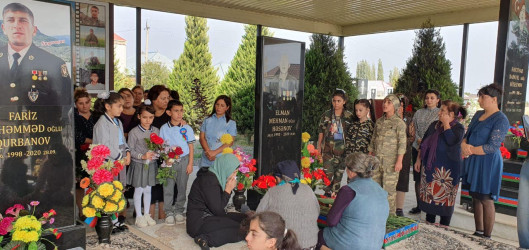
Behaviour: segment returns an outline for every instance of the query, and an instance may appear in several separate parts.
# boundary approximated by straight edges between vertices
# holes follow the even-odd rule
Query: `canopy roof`
[[[492,0],[467,1],[461,0],[317,0],[148,0],[101,0],[115,4],[187,15],[197,16],[250,24],[260,24],[265,26],[314,33],[320,33],[338,36],[349,36],[419,28],[426,19],[430,18],[436,26],[445,26],[461,24],[494,21],[498,20],[500,0]]]

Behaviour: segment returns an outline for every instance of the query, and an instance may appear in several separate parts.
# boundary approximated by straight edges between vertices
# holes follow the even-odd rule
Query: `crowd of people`
[[[200,161],[194,164],[193,158],[195,133],[183,118],[185,111],[176,91],[172,91],[161,85],[152,86],[146,97],[141,86],[100,95],[91,111],[89,97],[85,90],[79,89],[75,91],[76,118],[76,153],[78,167],[90,143],[108,145],[112,159],[123,159],[128,168],[118,175],[118,179],[132,188],[137,227],[155,226],[157,220],[164,220],[167,225],[186,222],[187,232],[203,250],[246,239],[249,249],[348,249],[352,247],[364,249],[381,249],[385,232],[386,219],[390,215],[404,216],[403,207],[404,196],[408,191],[410,171],[413,171],[417,204],[409,213],[425,212],[427,223],[435,223],[437,215],[441,225],[449,227],[460,182],[468,185],[473,201],[476,236],[490,238],[495,217],[494,202],[498,200],[503,162],[499,149],[509,127],[508,119],[499,109],[503,90],[493,83],[480,89],[478,102],[483,109],[474,115],[467,130],[461,123],[468,113],[459,103],[449,100],[442,100],[438,90],[429,90],[424,93],[424,106],[413,114],[408,99],[402,94],[390,94],[383,100],[381,117],[376,119],[372,101],[365,99],[354,100],[352,113],[347,106],[349,101],[345,91],[338,89],[331,95],[331,109],[323,113],[318,129],[316,148],[320,153],[320,161],[331,184],[323,190],[325,196],[335,199],[327,217],[327,227],[321,230],[316,223],[321,209],[312,189],[301,181],[300,169],[295,161],[285,161],[278,163],[273,172],[278,184],[263,196],[255,212],[239,213],[226,212],[226,206],[237,183],[236,177],[239,160],[232,154],[222,154],[223,148],[231,146],[219,142],[223,134],[237,135],[236,123],[231,117],[232,102],[228,96],[222,95],[216,98],[211,113],[201,125],[198,139],[203,149]],[[182,147],[181,160],[170,165],[176,175],[164,185],[156,182],[157,164],[154,153],[148,150],[145,139],[155,132],[172,146]],[[193,171],[193,164],[200,167],[188,196],[185,196],[189,174]],[[125,211],[114,221],[115,231],[125,230]],[[84,190],[77,189],[78,207]],[[345,173],[348,185],[340,186]],[[85,174],[77,167],[77,176],[81,178]],[[159,215],[154,215],[156,202],[159,206]]]

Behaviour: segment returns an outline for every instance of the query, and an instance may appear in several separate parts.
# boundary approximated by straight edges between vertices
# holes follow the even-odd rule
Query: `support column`
[[[339,36],[338,43],[338,45],[339,49],[344,50],[344,36]]]
[[[461,59],[460,72],[459,91],[459,95],[464,99],[465,76],[466,74],[466,64],[467,52],[468,38],[469,24],[465,23],[463,27],[463,33],[462,46]]]
[[[136,85],[141,85],[141,35],[141,30],[142,32],[141,25],[141,8],[137,7],[136,10]]]
[[[498,22],[498,30],[496,52],[495,67],[494,78],[494,82],[498,84],[503,85],[505,65],[505,59],[507,43],[507,38],[509,27],[509,16],[510,0],[501,0],[500,5],[499,17]]]

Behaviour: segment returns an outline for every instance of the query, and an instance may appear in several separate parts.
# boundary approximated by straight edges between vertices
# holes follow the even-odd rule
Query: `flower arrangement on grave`
[[[169,178],[175,179],[176,172],[171,167],[175,161],[179,161],[183,151],[181,147],[171,147],[159,136],[155,133],[151,133],[150,137],[145,139],[148,149],[155,153],[155,157],[160,160],[160,167],[156,176],[157,181],[162,185],[166,185],[168,177]]]
[[[96,226],[97,220],[103,214],[111,215],[115,218],[115,213],[121,212],[126,206],[126,201],[123,192],[123,184],[117,180],[113,180],[116,175],[117,177],[124,166],[121,160],[111,161],[107,161],[107,157],[111,154],[108,147],[104,145],[100,145],[92,144],[89,151],[86,154],[89,161],[81,161],[82,168],[91,176],[83,178],[80,183],[80,188],[88,188],[87,192],[82,201],[82,213],[88,218],[84,221],[92,227]]]
[[[277,185],[277,181],[275,177],[271,175],[262,175],[252,182],[252,189],[256,191],[262,195],[264,195],[268,190],[268,189]]]
[[[300,180],[301,183],[308,185],[314,190],[318,187],[322,188],[321,187],[330,185],[330,181],[325,173],[323,169],[323,165],[319,161],[320,154],[315,148],[313,144],[309,144],[310,135],[305,131],[302,135],[302,146],[301,171],[302,177]]]
[[[510,159],[511,158],[511,154],[508,149],[504,146],[504,143],[501,143],[500,151],[501,153],[502,158],[506,159]]]
[[[50,232],[58,239],[62,236],[62,232],[58,232],[58,230],[50,227],[45,229],[43,228],[46,224],[50,225],[53,224],[55,219],[52,217],[57,214],[54,209],[51,209],[47,212],[43,213],[41,217],[37,218],[35,215],[35,210],[39,203],[38,201],[33,201],[29,203],[32,211],[24,210],[24,206],[20,204],[16,204],[6,210],[4,216],[0,215],[0,242],[2,241],[4,236],[10,234],[11,236],[11,241],[5,245],[3,249],[27,249],[34,250],[47,248],[41,241],[43,240],[47,241],[54,246],[54,249],[58,249],[55,243],[45,238],[41,238],[42,232]]]
[[[254,176],[257,169],[255,166],[256,164],[256,160],[252,159],[250,155],[245,153],[239,146],[232,153],[239,159],[240,163],[237,174],[237,190],[242,191],[251,188],[252,186]]]
[[[229,145],[227,146],[229,147],[224,148],[222,152],[223,154],[232,153],[235,151],[231,148],[229,146],[230,145],[232,144],[234,140],[232,135],[227,133],[225,134],[223,134],[220,138],[220,142],[224,145]]]
[[[509,130],[507,134],[513,136],[511,137],[514,142],[516,142],[517,147],[519,148],[520,146],[521,141],[524,135],[524,128],[520,128],[520,121],[516,121]]]

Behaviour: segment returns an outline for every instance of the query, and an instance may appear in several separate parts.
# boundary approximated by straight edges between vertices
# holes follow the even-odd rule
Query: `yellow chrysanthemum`
[[[87,195],[85,195],[82,200],[82,207],[83,207],[87,206],[90,199],[91,198]]]
[[[41,228],[41,223],[33,216],[31,216],[27,215],[29,216],[24,216],[17,219],[13,227],[13,229],[18,230],[40,230]]]
[[[306,184],[309,185],[310,185],[312,181],[310,178],[306,178],[303,180],[306,180]]]
[[[229,154],[233,153],[233,149],[228,147],[226,148],[224,148],[222,152],[224,154]]]
[[[105,203],[99,196],[95,196],[93,197],[91,202],[94,207],[98,209],[104,208],[102,207],[106,204]]]
[[[301,165],[303,168],[307,168],[310,167],[311,161],[310,163],[310,158],[306,157],[302,157],[301,161]]]
[[[118,210],[118,206],[112,202],[106,202],[106,204],[103,210],[106,213],[116,212]]]
[[[309,183],[305,180],[307,179],[303,179],[299,181],[301,182],[300,183],[308,185]]]
[[[229,145],[230,144],[233,142],[233,137],[229,134],[223,134],[220,139],[220,142],[223,144]]]
[[[35,242],[39,240],[39,235],[37,231],[33,230],[29,231],[21,230],[17,230],[13,233],[12,240],[15,241],[22,241],[26,243]]]
[[[112,182],[117,189],[121,191],[123,190],[123,186],[121,182],[120,181],[116,181],[116,180]]]
[[[117,202],[121,199],[122,195],[122,193],[120,192],[115,192],[115,193],[111,198],[112,201]]]
[[[96,212],[96,210],[90,207],[86,207],[82,209],[83,215],[85,215],[87,217],[94,217]]]
[[[303,132],[302,135],[302,142],[304,143],[308,142],[310,138],[310,134],[306,132]]]
[[[102,196],[105,197],[107,197],[113,194],[114,192],[114,186],[112,184],[108,183],[105,183],[101,185],[97,188],[98,193]]]
[[[118,211],[122,211],[125,207],[126,203],[126,201],[127,200],[123,199],[119,201],[118,206]]]

